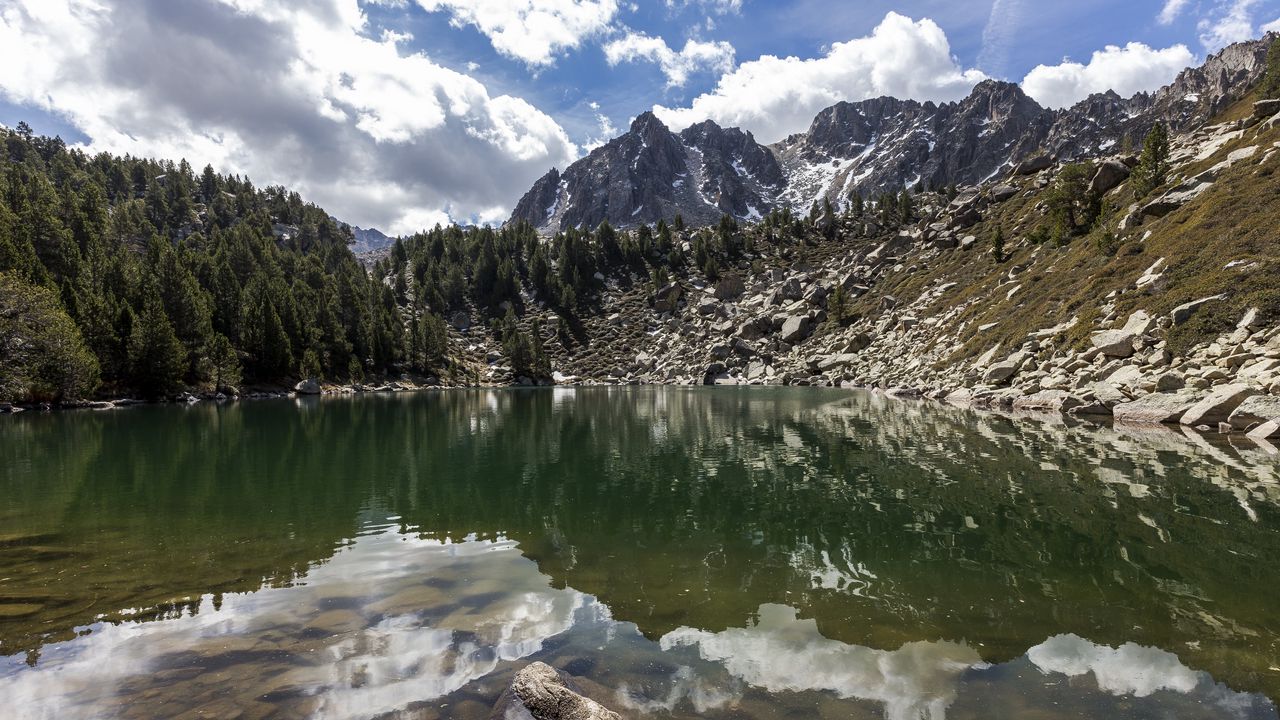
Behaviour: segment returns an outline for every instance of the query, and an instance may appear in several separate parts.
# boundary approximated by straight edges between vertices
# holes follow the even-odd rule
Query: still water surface
[[[1260,447],[1217,444],[1167,428],[1124,431],[998,417],[841,391],[810,389],[645,389],[460,392],[19,416],[0,421],[0,716],[7,718],[487,718],[516,670],[537,659],[561,667],[592,695],[629,717],[973,719],[982,718],[1277,718],[1280,675],[1280,459]]]

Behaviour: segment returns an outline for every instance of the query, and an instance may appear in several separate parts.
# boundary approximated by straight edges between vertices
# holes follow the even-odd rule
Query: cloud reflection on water
[[[944,720],[975,678],[986,677],[1001,694],[1018,695],[1025,677],[1001,674],[968,645],[950,642],[910,642],[893,651],[862,647],[823,637],[814,619],[801,619],[797,608],[765,603],[747,626],[714,632],[682,627],[651,643],[631,623],[617,621],[599,600],[571,588],[558,589],[512,542],[500,538],[453,541],[420,537],[383,524],[361,534],[290,586],[203,600],[195,612],[163,620],[100,625],[73,641],[51,644],[37,667],[28,667],[9,657],[0,667],[0,693],[17,720],[104,717],[125,706],[136,712],[220,715],[236,709],[280,710],[328,720],[366,718],[472,693],[489,677],[503,678],[527,660],[601,659],[618,669],[597,680],[616,691],[613,702],[637,716],[741,716],[749,698],[760,691],[813,703],[826,696],[882,707],[887,720]],[[1230,691],[1161,650],[1129,644],[1116,650],[1065,634],[1032,648],[1024,660],[1046,675],[1095,676],[1101,693],[1141,700],[1169,692],[1200,697],[1235,717],[1273,717],[1257,697]],[[667,677],[655,677],[648,668],[674,667]]]
[[[975,650],[964,645],[947,642],[914,642],[892,652],[850,645],[822,637],[814,619],[798,619],[796,609],[780,605],[762,605],[757,623],[743,628],[710,633],[683,627],[661,638],[660,645],[668,650],[682,646],[696,646],[703,658],[722,663],[730,673],[748,683],[776,692],[829,691],[843,698],[854,698],[884,703],[888,720],[943,720],[947,706],[955,699],[961,675],[967,670],[987,667]]]

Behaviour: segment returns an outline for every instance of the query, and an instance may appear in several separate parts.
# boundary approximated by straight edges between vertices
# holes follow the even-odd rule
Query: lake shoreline
[[[1118,419],[1109,415],[1064,411],[1061,406],[1016,403],[1009,394],[985,395],[964,390],[927,392],[914,388],[888,388],[847,384],[833,385],[788,385],[765,384],[745,385],[633,382],[617,382],[576,379],[565,383],[546,382],[482,385],[447,385],[419,383],[405,379],[389,381],[376,385],[319,385],[320,392],[302,392],[281,387],[261,386],[237,395],[185,393],[170,400],[149,401],[127,398],[55,404],[20,404],[0,403],[0,414],[47,413],[82,410],[105,411],[147,406],[168,406],[312,398],[328,398],[472,390],[492,390],[606,388],[759,388],[804,387],[825,390],[843,390],[863,392],[902,402],[935,404],[1018,420],[1063,421],[1075,426],[1145,430],[1164,429],[1193,443],[1211,439],[1229,443],[1243,438],[1253,447],[1280,457],[1280,448],[1260,433],[1233,429],[1230,423],[1222,421],[1215,427],[1206,424],[1190,425],[1173,418],[1164,422]],[[1224,405],[1211,390],[1179,397],[1181,401],[1194,405]],[[1232,411],[1242,403],[1236,402]]]

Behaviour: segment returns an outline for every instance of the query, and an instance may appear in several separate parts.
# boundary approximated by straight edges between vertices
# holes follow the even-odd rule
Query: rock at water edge
[[[1116,423],[1137,423],[1152,424],[1177,423],[1201,399],[1196,395],[1186,391],[1178,393],[1155,393],[1130,402],[1118,404],[1113,407],[1113,415]]]
[[[1180,419],[1181,424],[1190,426],[1213,425],[1227,421],[1232,413],[1250,396],[1258,394],[1258,391],[1247,385],[1241,384],[1230,384],[1213,388],[1208,395],[1190,408]]]
[[[596,702],[579,694],[570,688],[560,673],[545,663],[535,661],[517,673],[512,685],[512,693],[536,720],[621,720],[621,716]]]

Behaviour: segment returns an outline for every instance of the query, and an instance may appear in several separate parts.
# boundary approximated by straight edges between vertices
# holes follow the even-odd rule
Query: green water
[[[480,391],[0,417],[0,718],[487,718],[516,669],[538,659],[572,674],[586,691],[629,717],[818,718],[1277,718],[1280,673],[1280,458],[1254,445],[1234,447],[1166,428],[1127,431],[998,417],[841,391],[773,388]]]

